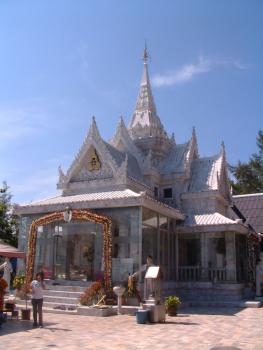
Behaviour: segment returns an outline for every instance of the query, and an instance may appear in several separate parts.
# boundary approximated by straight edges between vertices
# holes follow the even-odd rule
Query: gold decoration
[[[100,170],[101,166],[101,164],[99,158],[95,149],[96,148],[92,148],[90,156],[90,159],[88,165],[88,170],[91,171],[95,171]]]
[[[90,221],[99,224],[103,225],[103,239],[104,273],[104,283],[106,291],[111,291],[111,282],[112,260],[112,249],[111,226],[111,219],[105,216],[99,215],[92,212],[86,209],[76,209],[72,211],[72,220],[77,220]],[[61,211],[46,215],[38,219],[33,221],[30,227],[28,245],[28,255],[26,267],[26,285],[29,286],[33,278],[36,250],[37,230],[39,226],[43,226],[58,221],[64,221],[64,211]]]

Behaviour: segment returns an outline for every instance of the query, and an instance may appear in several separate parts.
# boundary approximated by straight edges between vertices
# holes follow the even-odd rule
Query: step
[[[43,313],[49,313],[62,314],[73,315],[77,315],[77,309],[73,310],[66,310],[54,309],[53,307],[49,307],[43,306],[42,311],[43,309]],[[17,310],[20,310],[24,308],[26,306],[23,306],[17,305]],[[28,307],[28,308],[32,310],[32,307]]]
[[[48,307],[53,308],[55,306],[59,306],[64,305],[68,308],[69,307],[76,307],[76,306],[78,303],[78,301],[69,303],[64,302],[48,301],[44,301],[43,303],[43,307]],[[17,306],[21,308],[25,308],[26,306],[25,302],[24,300],[20,300],[16,302],[16,306]],[[32,305],[30,299],[27,304],[28,307],[32,308]]]
[[[208,307],[213,307],[218,308],[216,307],[231,308],[257,308],[262,306],[261,302],[253,301],[229,301],[219,300],[217,301],[190,301],[188,304],[189,306],[194,307],[205,307],[210,308]]]
[[[88,287],[89,286],[84,287],[82,286],[78,286],[60,285],[56,285],[46,284],[46,290],[62,291],[69,292],[76,292],[83,293]]]
[[[46,298],[48,296],[61,297],[65,297],[80,298],[80,296],[84,293],[82,292],[73,292],[67,291],[55,290],[51,290],[47,289],[49,290],[44,290],[44,298]]]
[[[72,298],[68,297],[48,296],[44,296],[44,304],[46,304],[48,302],[60,304],[77,304],[79,302],[79,298]]]

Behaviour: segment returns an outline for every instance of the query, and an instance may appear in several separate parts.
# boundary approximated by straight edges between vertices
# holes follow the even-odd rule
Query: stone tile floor
[[[232,309],[191,308],[180,310],[178,317],[167,317],[165,324],[147,324],[143,325],[137,324],[134,316],[123,315],[101,318],[72,315],[44,314],[44,321],[45,325],[43,329],[33,328],[31,321],[10,320],[1,327],[0,334],[0,349],[13,350],[26,349],[30,350],[45,349],[58,349],[69,350],[82,349],[103,350],[112,349],[116,350],[123,349],[132,350],[165,349],[188,350],[263,350],[263,308]]]

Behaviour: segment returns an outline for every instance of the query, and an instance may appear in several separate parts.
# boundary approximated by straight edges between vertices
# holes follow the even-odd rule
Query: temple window
[[[173,196],[173,192],[171,187],[169,188],[164,188],[163,191],[163,197],[166,198],[172,198]]]

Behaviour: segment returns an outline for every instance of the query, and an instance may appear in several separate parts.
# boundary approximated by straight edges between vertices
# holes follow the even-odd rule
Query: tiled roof
[[[185,165],[187,153],[189,149],[190,142],[185,142],[187,143],[174,145],[174,146],[171,150],[164,164],[160,166],[160,169],[162,173],[178,172],[181,172],[185,170]]]
[[[34,202],[32,202],[28,204],[21,205],[21,207],[29,207],[42,206],[58,204],[67,204],[79,202],[97,201],[109,199],[113,200],[120,199],[140,197],[141,195],[142,194],[138,193],[132,191],[128,189],[121,191],[97,192],[99,193],[89,193],[67,196],[59,196],[48,198],[47,199]]]
[[[212,157],[200,158],[193,160],[191,170],[191,178],[188,190],[190,192],[197,192],[209,190],[214,190],[218,189],[218,181],[217,177],[220,173],[222,163],[222,159],[221,155],[217,155]]]
[[[138,180],[143,181],[143,178],[141,170],[136,158],[134,156],[127,152],[128,160],[127,164],[128,170],[128,175]],[[126,153],[124,152],[119,151],[117,148],[106,142],[104,142],[105,145],[112,157],[116,162],[118,166],[122,166],[120,165],[124,162],[126,155]]]
[[[49,212],[55,210],[63,210],[67,206],[81,208],[104,208],[113,207],[123,206],[144,206],[154,211],[158,211],[160,214],[179,220],[183,220],[184,216],[180,211],[154,199],[146,195],[146,191],[138,193],[128,189],[120,191],[114,191],[89,193],[67,196],[59,196],[45,199],[40,201],[32,202],[28,204],[22,204],[15,207],[15,212],[19,215],[28,213],[26,214]]]
[[[263,193],[255,193],[257,194],[253,194],[241,195],[233,196],[233,201],[234,203],[245,217],[246,217],[248,223],[259,233],[263,233]]]
[[[189,226],[202,225],[213,225],[236,224],[236,222],[235,221],[228,218],[219,213],[215,212],[217,213],[206,214],[198,215],[188,215],[185,221],[185,225]]]

